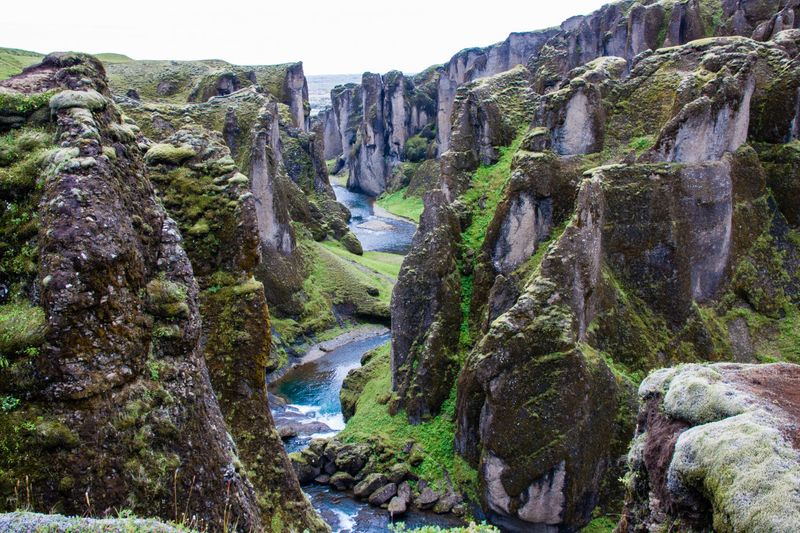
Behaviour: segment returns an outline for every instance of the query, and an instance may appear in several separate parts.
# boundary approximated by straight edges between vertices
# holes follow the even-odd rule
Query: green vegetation
[[[52,142],[51,132],[37,130],[13,131],[0,137],[0,233],[3,237],[0,241],[0,277],[10,290],[12,302],[25,299],[36,275],[39,251],[37,241],[39,226],[38,206],[41,198],[44,179],[43,169],[47,160],[47,151]]]
[[[298,316],[273,318],[273,325],[283,345],[293,345],[303,342],[303,337],[312,337],[316,341],[328,332],[333,336],[341,332],[340,326],[333,312],[333,307],[340,305],[352,306],[355,316],[360,319],[386,321],[389,317],[389,306],[394,283],[388,273],[394,271],[391,254],[368,254],[357,256],[348,252],[338,243],[328,241],[320,243],[304,236],[299,239],[298,248],[310,270],[309,274],[303,283],[304,298],[302,311]]]
[[[125,63],[130,62],[134,60],[128,56],[123,54],[113,53],[99,53],[94,55],[96,58],[105,63]]]
[[[423,160],[427,157],[428,147],[428,140],[419,135],[417,135],[409,138],[406,142],[404,149],[404,154],[406,159],[411,162],[419,162]]]
[[[187,145],[181,146],[174,146],[170,144],[154,144],[147,152],[145,156],[146,162],[151,165],[158,164],[178,165],[178,164],[197,155],[195,151],[192,147]]]
[[[401,255],[383,252],[365,252],[360,256],[347,251],[338,241],[326,240],[321,243],[326,249],[343,259],[357,263],[372,270],[373,272],[387,276],[396,280],[398,276],[403,259]]]
[[[403,411],[392,416],[387,408],[391,392],[391,375],[389,359],[390,345],[386,344],[374,350],[369,366],[370,380],[365,384],[363,392],[357,401],[355,413],[338,437],[345,442],[367,442],[385,451],[383,456],[396,458],[403,455],[402,451],[409,442],[415,443],[410,458],[412,469],[419,477],[439,488],[444,488],[447,475],[459,489],[475,501],[477,494],[477,473],[455,453],[453,446],[455,430],[454,418],[456,398],[454,387],[449,398],[443,405],[439,415],[419,425],[411,425]]]
[[[409,195],[406,187],[395,192],[383,194],[377,201],[377,205],[389,212],[398,216],[412,220],[418,223],[424,208],[422,198],[413,195]]]
[[[463,242],[465,246],[477,252],[482,245],[489,225],[494,215],[497,205],[502,197],[505,186],[511,175],[511,165],[514,154],[520,145],[523,136],[519,135],[510,146],[499,148],[500,157],[494,165],[483,165],[474,172],[469,189],[462,195],[461,199],[472,214],[472,222],[462,235]]]
[[[593,519],[582,531],[582,533],[612,533],[615,529],[617,522],[607,517],[599,517]]]
[[[44,56],[38,53],[24,50],[5,48],[0,48],[0,79],[5,79],[19,73],[25,68],[41,61]]]
[[[12,93],[0,93],[0,110],[5,110],[22,115],[27,115],[36,110],[46,106],[55,92],[49,91],[45,92],[32,94]]]
[[[0,355],[6,359],[16,354],[28,354],[32,353],[29,349],[38,347],[43,343],[46,330],[46,319],[43,309],[30,305],[26,300],[19,303],[11,303],[0,306]]]

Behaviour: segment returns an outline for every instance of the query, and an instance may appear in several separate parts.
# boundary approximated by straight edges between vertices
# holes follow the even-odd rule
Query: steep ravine
[[[351,370],[358,368],[365,353],[389,342],[391,336],[387,327],[364,325],[355,327],[333,339],[313,345],[297,362],[293,367],[270,385],[273,415],[279,432],[284,435],[286,451],[297,452],[306,448],[312,439],[332,437],[345,427],[339,393],[345,378]],[[363,244],[365,251],[404,253],[410,246],[415,225],[385,212],[375,211],[374,198],[334,185],[338,200],[350,210],[352,216],[350,226]],[[324,484],[312,483],[303,487],[312,504],[336,533],[364,533],[387,530],[392,518],[386,511],[354,498],[351,494],[337,491]],[[411,512],[396,519],[411,527],[426,525],[453,526],[463,524],[457,517],[441,516],[431,513]]]

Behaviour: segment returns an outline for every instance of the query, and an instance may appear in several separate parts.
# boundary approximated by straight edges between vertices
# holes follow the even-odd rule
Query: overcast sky
[[[365,71],[382,72],[394,69],[415,73],[432,64],[444,62],[460,49],[491,44],[503,40],[510,32],[538,29],[556,25],[569,16],[588,13],[608,2],[601,0],[475,0],[455,1],[431,0],[349,0],[339,1],[263,0],[259,2],[220,0],[214,2],[174,0],[82,0],[78,2],[47,0],[2,0],[3,5],[0,20],[0,46],[32,50],[44,53],[57,50],[122,53],[137,59],[222,59],[239,64],[270,64],[302,60],[307,74],[358,73]]]

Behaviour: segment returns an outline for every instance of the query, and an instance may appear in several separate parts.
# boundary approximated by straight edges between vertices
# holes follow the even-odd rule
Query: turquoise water
[[[412,238],[416,230],[416,225],[411,222],[395,218],[379,216],[375,214],[374,205],[374,198],[367,195],[351,191],[338,185],[333,185],[336,199],[350,210],[352,217],[349,225],[351,229],[361,242],[364,251],[380,251],[405,255],[410,248]],[[378,231],[364,227],[363,224],[372,221],[377,221],[388,226],[388,230]]]

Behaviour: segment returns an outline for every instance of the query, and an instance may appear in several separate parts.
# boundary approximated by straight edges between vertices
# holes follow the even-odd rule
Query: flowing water
[[[341,186],[333,184],[336,200],[346,206],[351,212],[350,228],[361,242],[364,251],[379,251],[405,255],[410,248],[412,238],[416,230],[416,224],[392,215],[376,206],[374,198],[367,195],[351,191]]]
[[[344,379],[350,370],[359,366],[362,355],[367,351],[389,342],[390,334],[386,328],[377,328],[366,336],[360,336],[329,351],[321,357],[292,368],[269,388],[287,401],[287,406],[273,409],[276,420],[290,416],[295,420],[324,423],[326,428],[314,434],[294,437],[285,442],[287,452],[302,450],[312,438],[332,436],[345,427],[338,396]],[[379,251],[402,254],[407,252],[416,228],[414,224],[381,211],[374,203],[374,198],[334,185],[337,200],[346,206],[352,213],[350,226],[361,242],[365,251]],[[388,531],[390,520],[386,511],[356,500],[346,493],[335,491],[324,485],[308,485],[304,489],[313,505],[335,533],[360,533]],[[451,515],[436,515],[431,513],[409,512],[402,520],[409,527],[425,525],[456,526],[462,522]]]

